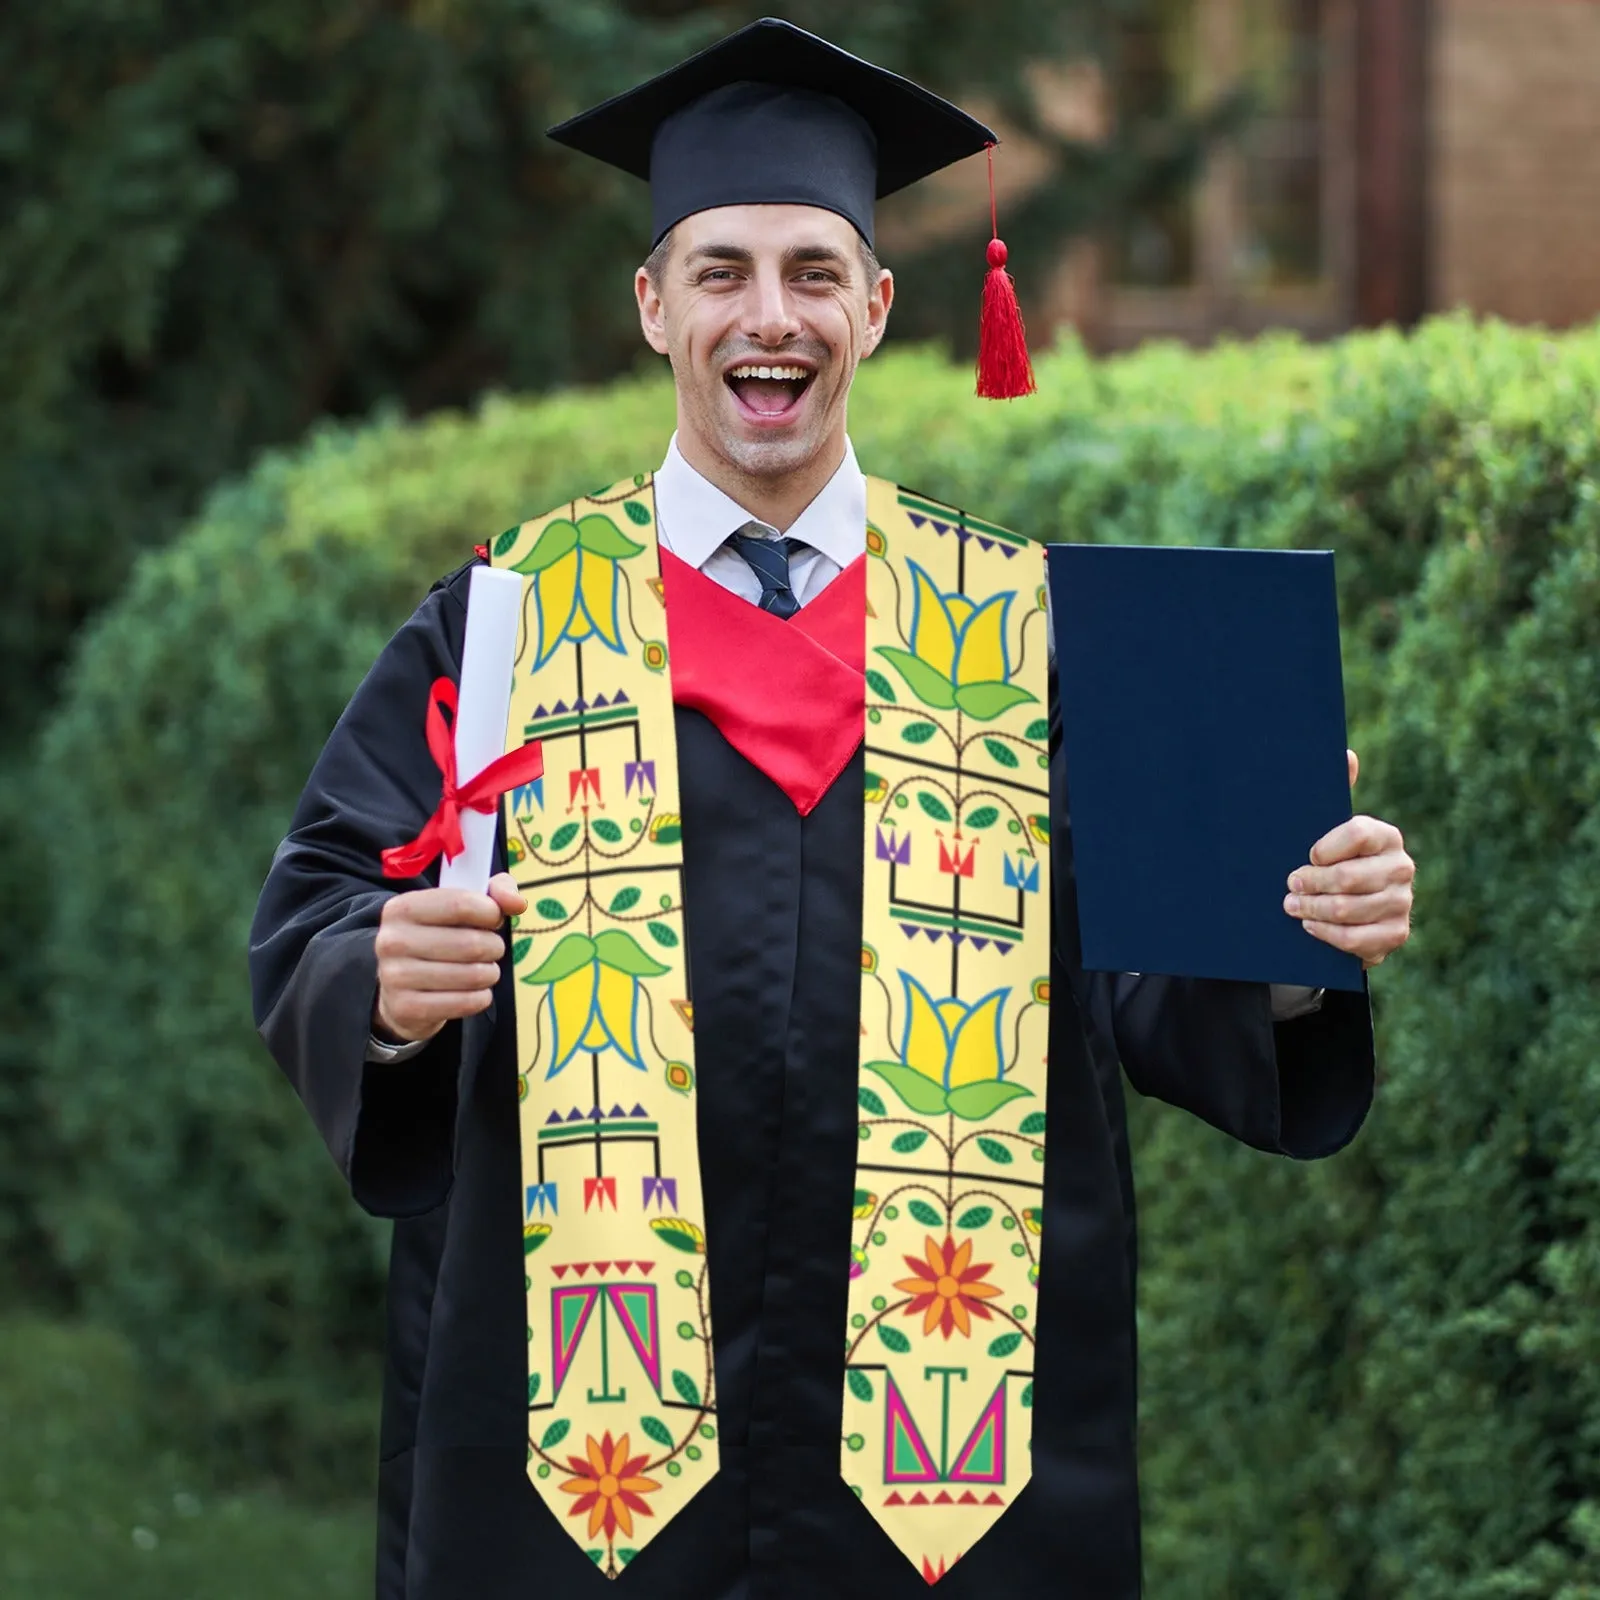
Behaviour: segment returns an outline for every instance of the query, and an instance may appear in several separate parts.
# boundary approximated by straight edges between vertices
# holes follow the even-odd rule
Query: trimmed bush
[[[1069,346],[1040,362],[1041,397],[1009,407],[972,402],[970,376],[929,352],[894,353],[862,370],[851,428],[866,467],[1042,537],[1336,548],[1353,738],[1365,758],[1360,800],[1401,823],[1421,864],[1417,939],[1375,982],[1385,1077],[1371,1129],[1344,1158],[1303,1169],[1238,1150],[1164,1107],[1139,1107],[1137,1166],[1144,1206],[1144,1426],[1151,1592],[1283,1600],[1579,1594],[1600,1577],[1594,1311],[1600,1264],[1589,1226],[1600,1169],[1596,1135],[1600,886],[1600,330],[1551,336],[1444,319],[1409,339],[1378,333],[1315,349],[1281,338],[1197,355],[1163,346],[1100,365]],[[149,560],[84,648],[46,746],[41,804],[52,821],[54,1043],[44,1095],[64,1157],[45,1219],[89,1306],[129,1330],[154,1372],[177,1381],[236,1462],[356,1472],[373,1421],[382,1239],[353,1213],[309,1125],[252,1036],[243,973],[244,934],[266,863],[317,748],[366,664],[432,578],[510,522],[659,459],[672,416],[666,385],[642,380],[599,394],[488,404],[477,417],[326,431],[216,496],[185,540]]]
[[[106,1329],[30,1319],[0,1320],[0,1413],[5,1419],[4,1447],[0,1449],[0,1591],[10,1600],[281,1600],[347,1600],[372,1591],[372,1497],[300,1507],[269,1488],[244,1494],[213,1493],[204,1470],[169,1447],[160,1427],[149,1425],[150,1397],[128,1343]]]

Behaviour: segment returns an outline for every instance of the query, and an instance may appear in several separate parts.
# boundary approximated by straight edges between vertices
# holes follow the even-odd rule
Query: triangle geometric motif
[[[933,1483],[941,1482],[939,1470],[892,1376],[886,1375],[886,1398],[884,1480],[886,1484]]]
[[[606,1291],[612,1310],[659,1397],[661,1390],[661,1354],[659,1340],[656,1286],[649,1284],[617,1284],[607,1286]]]
[[[1005,1377],[999,1385],[959,1453],[945,1481],[956,1484],[967,1483],[1002,1484],[1005,1480],[1006,1442]]]
[[[569,1369],[602,1291],[599,1285],[582,1287],[566,1287],[553,1290],[551,1294],[554,1397],[558,1397]]]

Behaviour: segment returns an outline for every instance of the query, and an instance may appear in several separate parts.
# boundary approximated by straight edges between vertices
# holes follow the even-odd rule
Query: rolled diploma
[[[480,564],[471,573],[455,735],[458,781],[463,785],[505,752],[523,580],[517,573]],[[484,894],[490,877],[499,808],[487,815],[467,807],[460,816],[465,848],[454,860],[441,863],[440,886],[463,888]]]

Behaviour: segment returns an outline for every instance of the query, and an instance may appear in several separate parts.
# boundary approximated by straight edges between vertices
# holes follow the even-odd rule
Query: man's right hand
[[[508,873],[491,878],[486,895],[458,889],[427,889],[394,895],[383,907],[376,942],[378,985],[373,1014],[373,1029],[381,1039],[410,1043],[431,1039],[450,1021],[480,1013],[490,1006],[506,944],[498,931],[507,916],[521,913],[528,905]]]

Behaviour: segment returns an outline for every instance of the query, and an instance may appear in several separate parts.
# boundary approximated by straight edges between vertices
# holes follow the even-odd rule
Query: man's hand
[[[1328,833],[1311,849],[1311,862],[1290,875],[1284,910],[1301,921],[1307,932],[1335,947],[1358,955],[1367,969],[1377,965],[1409,939],[1415,864],[1406,852],[1400,831],[1391,824],[1360,814]],[[1353,790],[1359,773],[1359,760],[1352,750],[1348,754],[1350,782]]]
[[[384,904],[377,935],[378,985],[373,1014],[374,1031],[383,1038],[406,1043],[431,1039],[450,1021],[480,1013],[490,1005],[506,945],[498,930],[507,916],[525,911],[527,903],[508,873],[493,877],[484,896],[458,889],[428,889],[398,894]]]

